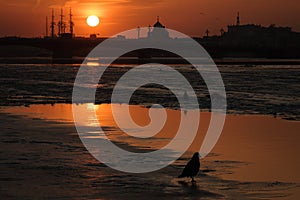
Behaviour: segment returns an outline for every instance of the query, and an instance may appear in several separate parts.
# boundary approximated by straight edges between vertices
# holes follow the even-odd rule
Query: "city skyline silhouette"
[[[287,3],[282,0],[278,0],[270,2],[266,1],[243,1],[243,4],[235,0],[231,0],[224,2],[203,0],[205,1],[199,1],[194,0],[186,1],[154,0],[145,2],[133,0],[123,1],[94,1],[90,0],[86,1],[79,0],[73,1],[64,0],[20,2],[13,0],[8,2],[1,0],[0,17],[0,37],[7,36],[32,37],[40,37],[45,35],[45,19],[46,15],[50,19],[53,7],[55,11],[56,21],[58,21],[60,13],[60,9],[64,8],[65,17],[72,6],[73,16],[73,20],[76,25],[74,30],[78,36],[85,36],[94,33],[98,33],[105,38],[125,30],[135,28],[138,26],[145,27],[152,23],[156,16],[160,16],[162,21],[170,28],[177,30],[193,37],[205,35],[206,30],[210,30],[210,34],[218,34],[221,28],[226,29],[227,25],[235,23],[235,16],[238,11],[241,15],[241,23],[246,24],[260,24],[264,26],[268,26],[272,24],[285,27],[292,27],[294,31],[300,32],[300,26],[298,22],[298,11],[300,7],[300,3],[296,1],[290,1]],[[101,21],[99,26],[95,27],[89,27],[86,23],[86,18],[91,15],[97,15]]]

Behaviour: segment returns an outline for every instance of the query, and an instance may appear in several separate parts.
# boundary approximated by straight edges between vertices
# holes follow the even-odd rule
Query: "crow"
[[[194,153],[192,158],[187,164],[179,177],[178,175],[178,178],[188,177],[192,178],[192,182],[196,182],[194,181],[194,177],[198,174],[200,166],[199,156],[200,158],[200,156],[198,152]]]

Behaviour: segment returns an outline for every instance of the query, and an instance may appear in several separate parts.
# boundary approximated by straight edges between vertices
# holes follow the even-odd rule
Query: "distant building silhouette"
[[[246,24],[244,25],[240,23],[240,16],[238,12],[237,18],[236,25],[228,25],[228,32],[223,33],[221,36],[221,42],[224,44],[229,44],[233,46],[239,45],[248,46],[254,46],[258,47],[262,46],[267,47],[286,47],[287,45],[291,45],[299,39],[299,34],[292,31],[291,27],[276,27],[274,23],[268,27],[264,27],[260,25],[252,24]]]
[[[167,28],[163,25],[161,23],[159,20],[159,16],[157,17],[157,21],[153,26],[153,28],[151,32],[151,27],[149,26],[148,38],[170,38],[169,33],[166,29]]]
[[[215,57],[257,57],[280,58],[295,58],[299,57],[300,43],[300,33],[292,31],[292,27],[279,27],[273,24],[267,27],[261,25],[253,24],[242,24],[240,18],[240,13],[238,13],[236,19],[235,25],[228,25],[228,29],[227,32],[223,29],[220,30],[220,35],[208,35],[207,31],[203,38],[197,40]]]
[[[293,58],[300,59],[300,33],[294,31],[289,27],[279,27],[273,24],[267,27],[261,25],[251,24],[245,24],[241,23],[240,13],[238,13],[234,24],[228,26],[226,32],[222,27],[217,35],[213,35],[207,30],[203,37],[194,37],[193,39],[203,46],[210,55],[214,58],[277,58]],[[32,46],[51,50],[54,58],[60,58],[76,56],[86,56],[91,48],[104,41],[107,38],[97,38],[97,34],[91,34],[89,38],[93,40],[88,41],[83,37],[75,37],[73,28],[74,26],[71,9],[69,16],[69,27],[64,21],[63,14],[61,10],[60,20],[55,23],[54,9],[52,9],[52,15],[50,20],[46,19],[46,41],[39,38],[30,38],[8,37],[0,38],[0,45],[17,45]],[[137,28],[137,37],[141,41],[149,39],[158,43],[166,39],[171,44],[173,39],[180,42],[186,42],[186,38],[171,38],[167,29],[160,21],[159,16],[153,26],[149,26],[148,36],[144,37],[140,36],[140,27]],[[169,52],[147,49],[147,51],[134,52],[129,55],[141,58],[164,57],[172,57],[177,56]],[[126,41],[125,36],[119,36],[115,39]],[[48,35],[48,25],[50,27],[49,38]],[[50,37],[55,40],[49,40]],[[83,52],[82,49],[88,49]],[[73,41],[68,39],[74,38]]]

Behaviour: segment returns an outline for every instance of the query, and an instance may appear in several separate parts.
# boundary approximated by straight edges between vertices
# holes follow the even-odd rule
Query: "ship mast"
[[[65,33],[65,26],[66,28],[64,21],[63,22],[64,17],[63,13],[63,9],[61,8],[60,22],[59,20],[58,25],[59,30],[58,31],[58,35],[60,36]]]
[[[48,16],[46,16],[46,37],[48,37]]]
[[[73,38],[73,34],[74,24],[72,18],[73,14],[72,16],[72,10],[70,7],[70,16],[69,14],[70,20],[69,18],[70,22],[69,20],[70,29],[70,33]]]
[[[55,34],[54,36],[55,32],[55,28],[54,15],[54,9],[52,9],[52,13],[51,26],[51,38],[54,38]]]

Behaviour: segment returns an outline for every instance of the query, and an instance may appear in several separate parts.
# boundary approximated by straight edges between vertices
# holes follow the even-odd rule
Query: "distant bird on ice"
[[[178,178],[188,177],[192,178],[192,182],[195,182],[194,177],[198,174],[200,166],[200,162],[199,160],[200,156],[198,152],[197,152],[195,153],[194,153],[192,158],[187,164],[179,177],[178,175]]]

